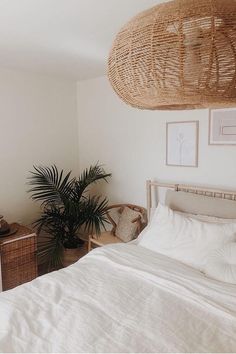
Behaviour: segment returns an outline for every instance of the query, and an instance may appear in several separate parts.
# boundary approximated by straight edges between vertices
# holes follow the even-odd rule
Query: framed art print
[[[198,150],[199,128],[199,121],[185,121],[183,122],[168,122],[166,128],[166,165],[170,166],[191,167],[198,167]]]
[[[236,145],[236,108],[224,109],[211,109],[209,112],[209,145]]]

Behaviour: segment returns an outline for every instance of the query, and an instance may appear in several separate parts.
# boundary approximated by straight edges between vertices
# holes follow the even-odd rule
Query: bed
[[[10,352],[166,352],[236,352],[236,286],[208,278],[202,272],[171,258],[140,246],[135,241],[128,244],[119,244],[95,249],[75,264],[67,268],[44,276],[10,291],[0,294],[0,351],[5,353]],[[235,193],[215,191],[215,198],[235,200]],[[151,200],[153,196],[151,189],[157,184],[148,182],[148,211],[151,216]],[[197,190],[197,194],[209,193],[209,189]],[[161,184],[165,188],[170,185]],[[176,184],[170,187],[176,189]]]

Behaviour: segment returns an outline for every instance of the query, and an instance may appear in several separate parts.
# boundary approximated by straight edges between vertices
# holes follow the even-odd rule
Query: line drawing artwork
[[[177,139],[179,146],[179,164],[182,165],[183,165],[183,154],[184,144],[186,143],[187,139],[186,140],[183,133],[179,133],[177,137]]]
[[[211,109],[209,112],[209,145],[236,145],[236,111],[235,107],[230,109]]]
[[[198,121],[188,121],[186,122],[171,122],[167,123],[167,132],[166,137],[167,141],[166,146],[166,164],[170,166],[193,167],[197,167],[198,163]]]

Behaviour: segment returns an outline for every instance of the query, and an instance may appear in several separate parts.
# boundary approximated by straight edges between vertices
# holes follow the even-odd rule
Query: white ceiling
[[[72,79],[81,80],[98,76],[105,74],[108,54],[114,37],[124,23],[139,12],[156,4],[162,0],[0,0],[0,66],[59,76]]]

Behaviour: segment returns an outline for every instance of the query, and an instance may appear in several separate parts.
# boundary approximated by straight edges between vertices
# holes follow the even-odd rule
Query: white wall
[[[33,165],[46,165],[55,164],[66,169],[73,169],[76,173],[78,169],[78,140],[76,110],[76,85],[69,81],[63,81],[45,76],[28,74],[21,72],[5,70],[0,70],[0,212],[10,221],[20,221],[24,223],[29,223],[35,218],[37,210],[36,204],[30,201],[29,196],[25,191],[30,188],[26,185],[27,177]]]
[[[108,187],[104,190],[110,198],[111,202],[131,202],[145,205],[145,179],[157,179],[165,181],[192,183],[236,189],[236,146],[208,146],[208,110],[180,111],[181,112],[143,111],[131,108],[123,103],[113,92],[107,79],[103,77],[78,83],[78,109],[79,131],[79,147],[80,167],[82,168],[98,160],[105,165],[106,169],[114,174]],[[165,163],[166,147],[166,121],[181,121],[184,120],[200,120],[199,168],[166,167]]]

